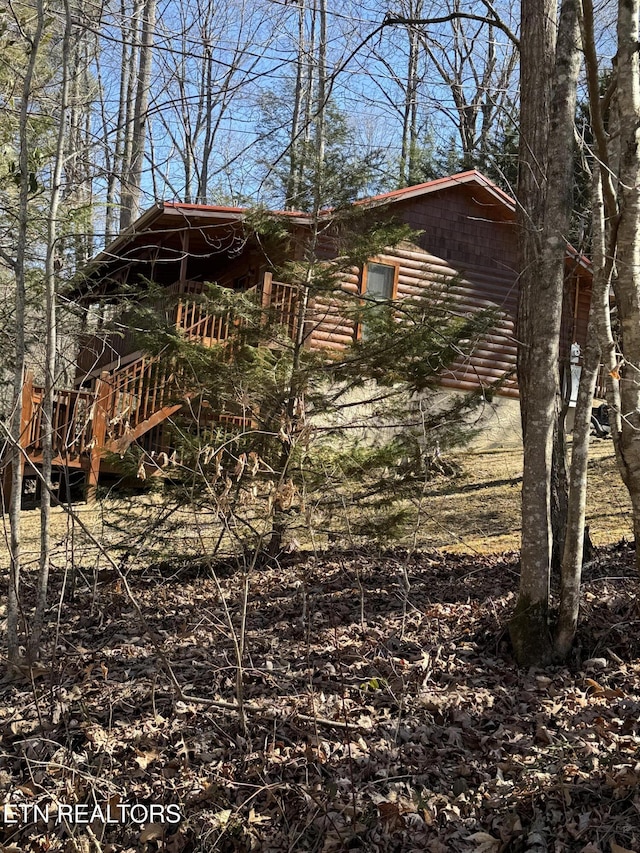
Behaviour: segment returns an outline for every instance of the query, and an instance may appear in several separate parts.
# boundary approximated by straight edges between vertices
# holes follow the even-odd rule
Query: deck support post
[[[86,481],[86,503],[93,503],[96,498],[96,491],[99,479],[100,463],[106,440],[106,434],[111,390],[108,380],[109,375],[108,371],[103,371],[100,377],[96,382],[94,411],[92,421],[92,446],[90,451],[89,464]]]
[[[25,465],[26,451],[32,440],[32,420],[34,407],[33,392],[33,372],[30,368],[25,373],[22,388],[21,420],[19,438],[21,475],[24,473]],[[10,505],[13,479],[11,458],[12,454],[8,454],[2,476],[2,510],[7,513]]]
[[[180,262],[179,280],[180,290],[180,294],[184,293],[187,279],[189,255],[190,233],[188,228],[186,228],[182,231],[181,238],[181,250],[182,254]]]

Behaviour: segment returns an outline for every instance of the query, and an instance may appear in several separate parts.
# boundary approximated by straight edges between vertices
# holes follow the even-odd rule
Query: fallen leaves
[[[187,696],[178,696],[151,643],[111,582],[99,587],[100,620],[88,618],[94,591],[90,576],[79,589],[61,635],[66,654],[58,654],[57,669],[34,686],[26,681],[6,683],[0,713],[0,796],[18,816],[21,804],[52,802],[51,826],[0,825],[0,841],[22,851],[61,851],[70,843],[69,829],[56,825],[54,803],[173,803],[180,807],[181,822],[93,826],[102,850],[181,853],[248,851],[340,851],[348,849],[442,853],[580,853],[624,853],[640,849],[640,723],[640,644],[632,629],[610,622],[610,603],[631,614],[638,581],[629,577],[612,583],[605,553],[600,574],[594,570],[584,603],[588,622],[579,639],[584,661],[576,670],[517,671],[501,631],[513,604],[513,557],[466,558],[394,551],[382,557],[340,552],[259,572],[250,578],[243,699],[254,709],[243,732],[237,715],[234,646],[225,625],[225,606],[236,620],[242,600],[242,579],[220,573],[219,588],[209,579],[128,575],[141,606]]]

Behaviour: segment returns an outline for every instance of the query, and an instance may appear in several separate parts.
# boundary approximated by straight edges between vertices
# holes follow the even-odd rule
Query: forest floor
[[[59,630],[50,630],[42,664],[32,671],[8,673],[1,684],[0,850],[98,853],[240,851],[429,851],[433,853],[622,853],[640,850],[640,606],[632,550],[625,541],[600,546],[585,569],[580,633],[568,666],[525,671],[515,667],[505,629],[518,585],[517,553],[488,553],[492,541],[502,550],[519,501],[517,465],[480,456],[454,481],[434,485],[459,532],[437,548],[331,549],[315,555],[302,552],[246,578],[225,563],[209,566],[175,557],[142,566],[119,557],[119,570],[90,558],[79,535],[71,577],[57,571],[52,578],[53,622],[60,604]],[[629,535],[622,489],[598,475],[599,498],[589,508],[595,541]],[[235,709],[238,685],[237,649],[245,589],[244,717]],[[75,551],[61,527],[56,560]],[[592,469],[606,474],[612,458],[603,450]],[[469,525],[472,507],[487,513],[482,524]],[[490,489],[505,490],[502,510]]]

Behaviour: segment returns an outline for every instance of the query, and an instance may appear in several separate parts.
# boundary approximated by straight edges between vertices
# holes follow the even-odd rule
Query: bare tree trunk
[[[601,351],[598,332],[604,303],[608,307],[611,266],[606,264],[604,216],[600,175],[597,169],[593,177],[593,279],[586,347],[580,381],[574,422],[568,517],[562,565],[560,601],[555,640],[555,654],[561,661],[567,658],[572,646],[578,622],[585,528],[585,521],[587,490],[587,473],[593,397],[600,363]]]
[[[34,74],[39,52],[44,24],[42,7],[38,7],[35,30],[30,38],[24,27],[22,31],[27,44],[29,57],[22,84],[19,117],[19,172],[20,176],[15,271],[16,297],[15,306],[16,330],[15,339],[14,402],[11,423],[11,433],[13,445],[11,453],[11,495],[9,514],[11,531],[10,540],[10,566],[7,608],[7,647],[9,660],[17,662],[20,656],[18,623],[20,603],[21,545],[21,508],[23,469],[23,459],[21,450],[22,408],[22,395],[25,372],[25,355],[26,258],[29,235],[29,199],[32,183],[29,165],[29,140],[28,127]]]
[[[568,498],[569,484],[566,435],[564,423],[565,419],[565,404],[561,394],[557,401],[554,427],[550,492],[550,510],[552,545],[551,568],[552,572],[559,572],[561,567],[568,513]]]
[[[579,36],[576,0],[563,0],[555,52],[552,28],[556,19],[553,4],[545,0],[523,4],[521,75],[521,178],[518,195],[522,210],[521,221],[522,268],[518,320],[519,353],[518,366],[524,446],[520,596],[509,628],[516,656],[521,664],[543,663],[551,658],[552,648],[548,620],[550,574],[552,554],[551,499],[553,443],[559,408],[559,342],[563,297],[566,244],[571,208],[573,130],[579,62],[578,43]],[[538,50],[537,54],[528,43],[529,34]],[[550,92],[545,73],[553,85]]]
[[[618,8],[617,98],[620,150],[618,181],[619,217],[617,232],[617,250],[616,275],[613,282],[621,329],[621,347],[625,362],[620,370],[621,429],[619,454],[622,465],[621,472],[632,502],[636,551],[636,565],[640,572],[640,424],[640,135],[638,119],[640,112],[640,86],[638,40],[638,0],[620,0]]]
[[[122,131],[122,153],[120,159],[120,205],[119,230],[125,228],[132,219],[131,208],[131,191],[130,184],[133,165],[136,116],[136,81],[141,61],[141,17],[143,13],[143,0],[133,0],[133,9],[129,25],[123,34],[123,65],[127,69],[121,77],[121,87],[124,82],[124,89],[120,88],[119,123],[123,112]],[[123,18],[123,29],[127,10],[123,0],[121,7]],[[131,42],[125,44],[128,35]]]
[[[399,175],[399,186],[411,185],[414,181],[417,137],[417,118],[418,114],[417,105],[419,42],[418,29],[414,26],[408,26],[407,30],[409,42],[409,50],[403,119],[402,138]],[[420,1],[409,9],[410,16],[417,18],[422,15],[422,5]]]
[[[541,318],[536,308],[541,280],[548,288],[552,282],[544,280],[540,264],[546,183],[546,160],[555,46],[554,24],[557,9],[554,0],[538,0],[522,4],[520,76],[521,97],[518,193],[518,212],[520,235],[520,280],[518,310],[518,377],[524,449],[524,463],[522,496],[523,518],[520,591],[515,615],[510,626],[516,656],[520,662],[527,662],[538,646],[543,660],[551,655],[548,628],[549,574],[551,557],[550,496],[553,421],[557,386],[555,361],[549,370],[549,363],[557,354],[557,343],[550,342],[551,353],[544,352],[540,345],[547,335],[539,339]],[[541,375],[547,386],[536,391],[536,379]],[[545,397],[546,411],[542,410],[538,395]],[[554,300],[559,304],[559,295],[556,291]]]
[[[609,300],[609,293],[616,257],[617,231],[620,218],[611,162],[611,140],[607,135],[600,93],[598,61],[596,51],[594,27],[594,16],[592,0],[582,0],[582,26],[591,120],[598,162],[598,177],[602,191],[603,210],[594,209],[594,235],[602,230],[605,249],[600,265],[600,269],[596,268],[597,254],[594,258],[594,277],[601,276],[606,285],[606,290],[596,290],[599,296],[599,310],[596,316],[598,338],[607,378],[607,400],[610,408],[609,415],[615,451],[620,471],[625,470],[620,451],[620,439],[622,428],[620,393],[620,384],[617,374],[618,359],[615,340],[612,333]]]
[[[135,9],[130,21],[128,21],[128,12],[125,0],[121,0],[120,5],[122,47],[120,61],[120,76],[118,110],[114,150],[112,155],[109,149],[106,155],[107,163],[111,163],[107,180],[106,209],[106,228],[105,241],[107,245],[115,235],[119,218],[117,208],[117,185],[119,179],[121,195],[123,182],[130,166],[131,153],[130,142],[131,115],[133,111],[133,88],[135,77],[136,48],[139,1],[135,0]]]
[[[298,39],[296,63],[296,77],[289,149],[289,163],[285,203],[286,209],[297,209],[296,200],[298,196],[299,184],[298,161],[299,157],[301,125],[303,106],[303,90],[305,75],[305,0],[300,0],[298,23]]]
[[[56,308],[56,277],[55,262],[57,247],[58,224],[65,145],[66,122],[68,110],[71,31],[72,25],[69,4],[65,2],[65,27],[62,46],[62,79],[58,117],[59,122],[55,157],[53,169],[47,228],[47,246],[45,263],[46,335],[45,376],[41,426],[42,443],[43,447],[40,534],[40,556],[35,608],[29,639],[28,650],[30,661],[39,657],[46,608],[50,565],[50,524],[53,448],[53,418],[56,360],[57,323]],[[39,15],[44,16],[43,0],[38,0]]]
[[[213,80],[214,76],[214,65],[211,41],[213,36],[214,24],[209,18],[209,11],[203,34],[205,38],[205,66],[203,70],[204,96],[204,136],[201,153],[201,173],[198,191],[198,201],[206,203],[209,191],[209,178],[210,160],[212,155],[217,128],[213,121],[214,113],[214,98],[213,94],[214,88]]]
[[[297,156],[296,184],[299,193],[302,185],[305,168],[305,158],[309,152],[312,136],[314,112],[314,92],[316,77],[315,73],[316,49],[316,13],[314,7],[310,19],[310,29],[308,41],[306,47],[307,60],[306,64],[305,75],[304,114],[302,133],[302,156]]]
[[[640,290],[638,283],[640,268],[640,138],[638,122],[640,107],[640,76],[638,50],[639,20],[638,0],[620,0],[618,7],[617,36],[618,40],[616,102],[607,133],[599,90],[598,64],[595,46],[593,6],[591,0],[583,0],[586,63],[592,121],[603,189],[607,243],[605,267],[610,277],[615,264],[615,274],[612,278],[621,329],[620,354],[612,335],[608,304],[601,304],[598,324],[599,340],[607,373],[607,398],[617,463],[632,502],[637,566],[640,571],[640,450],[638,439],[640,424]],[[617,187],[613,184],[617,172]]]
[[[132,119],[131,160],[123,191],[120,227],[125,229],[137,215],[140,201],[142,174],[147,129],[149,96],[151,85],[151,75],[156,9],[156,0],[145,0],[142,14],[141,37],[137,85],[134,111]]]

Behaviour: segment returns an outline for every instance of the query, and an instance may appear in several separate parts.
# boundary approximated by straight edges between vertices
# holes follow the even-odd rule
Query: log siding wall
[[[484,336],[469,357],[459,359],[442,376],[442,386],[465,391],[496,386],[496,393],[517,398],[516,363],[517,350],[516,329],[518,278],[517,271],[518,256],[515,218],[500,202],[491,203],[477,197],[474,188],[457,186],[431,195],[395,202],[393,208],[397,217],[419,232],[414,243],[402,245],[387,253],[376,256],[375,262],[398,265],[398,298],[416,296],[428,289],[448,284],[455,304],[455,312],[463,315],[487,308],[498,308],[500,318],[491,333]],[[325,298],[315,300],[313,321],[310,325],[308,344],[315,349],[343,348],[351,342],[356,332],[354,324],[341,316],[339,303]],[[570,277],[572,316],[565,319],[566,338],[577,339],[584,347],[590,295],[589,275],[568,259],[567,272]],[[361,273],[355,270],[341,280],[342,289],[357,296],[360,291]],[[580,279],[580,288],[575,299],[575,284]]]

